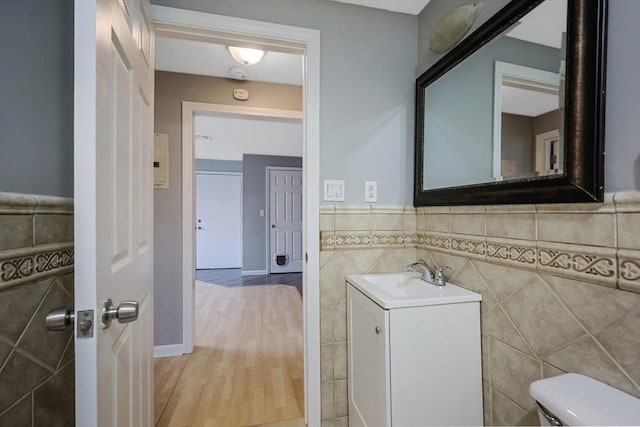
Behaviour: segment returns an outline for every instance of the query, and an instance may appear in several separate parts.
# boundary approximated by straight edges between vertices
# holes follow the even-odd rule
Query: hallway
[[[227,287],[196,281],[196,333],[194,354],[155,360],[155,392],[154,413],[157,426],[252,426],[304,416],[302,306],[301,297],[295,287],[287,285],[243,286]]]
[[[202,269],[196,270],[196,280],[220,285],[229,287],[236,286],[248,286],[270,284],[277,284],[295,286],[302,296],[302,273],[284,273],[242,276],[242,268],[229,268],[225,269]]]

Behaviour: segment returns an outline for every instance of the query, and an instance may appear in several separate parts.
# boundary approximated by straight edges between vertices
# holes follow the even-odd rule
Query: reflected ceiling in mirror
[[[566,201],[594,201],[602,197],[603,151],[604,74],[606,11],[606,0],[513,0],[422,75],[416,81],[416,162],[415,205],[522,203]]]

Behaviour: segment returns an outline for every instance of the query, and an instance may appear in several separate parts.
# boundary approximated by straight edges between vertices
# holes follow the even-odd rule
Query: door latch
[[[93,337],[94,331],[94,310],[86,310],[84,311],[78,311],[77,316],[77,331],[76,336],[79,338],[89,338]]]
[[[77,324],[77,338],[89,338],[93,337],[93,310],[79,311],[76,317],[72,310],[66,307],[62,307],[53,310],[46,315],[45,324],[47,329],[51,331],[63,331],[73,329],[74,323]]]

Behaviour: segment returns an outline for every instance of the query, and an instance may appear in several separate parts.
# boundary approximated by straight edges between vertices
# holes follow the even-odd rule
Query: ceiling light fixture
[[[431,31],[429,40],[429,44],[431,52],[438,54],[447,52],[460,42],[471,28],[478,18],[483,8],[483,1],[477,1],[472,3],[460,6],[453,9],[441,16]]]
[[[227,49],[235,61],[244,65],[253,65],[258,63],[262,59],[265,54],[265,51],[257,49],[239,47],[229,46],[228,45]]]

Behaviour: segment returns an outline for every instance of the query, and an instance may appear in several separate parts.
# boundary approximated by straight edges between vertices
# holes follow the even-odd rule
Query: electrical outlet
[[[365,202],[377,202],[377,182],[373,181],[365,181]]]

